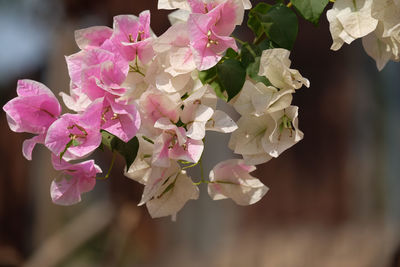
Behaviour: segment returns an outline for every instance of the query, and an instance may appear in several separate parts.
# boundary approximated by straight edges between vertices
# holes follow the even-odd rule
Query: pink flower
[[[153,50],[151,45],[150,32],[150,13],[149,10],[141,12],[138,19],[136,16],[130,15],[122,15],[114,17],[114,32],[111,38],[111,40],[115,46],[119,49],[120,52],[127,60],[132,61],[138,56],[142,63],[147,63],[153,56]]]
[[[243,17],[244,12],[243,5],[237,0],[228,0],[222,3],[219,1],[210,1],[204,2],[201,0],[188,0],[192,10],[192,13],[202,14],[206,14],[210,17],[212,17],[214,22],[212,28],[212,29],[216,34],[221,35],[229,36],[233,31],[236,25],[240,25]]]
[[[46,147],[56,155],[60,157],[65,151],[64,159],[68,160],[81,158],[86,156],[95,150],[99,146],[101,142],[100,123],[103,105],[103,99],[98,99],[91,104],[83,114],[65,114],[63,115],[49,127],[46,137],[45,142]],[[66,151],[67,144],[73,144],[67,149]]]
[[[37,143],[43,143],[47,131],[50,125],[57,119],[61,112],[61,107],[58,101],[52,92],[44,85],[38,82],[30,80],[19,80],[17,87],[17,97],[9,101],[3,108],[7,115],[7,119],[10,129],[15,132],[25,132],[39,135],[25,141],[23,145],[23,155],[29,160],[31,160],[32,150]]]
[[[102,115],[101,119],[101,128],[116,136],[125,142],[127,142],[133,138],[136,134],[139,129],[141,123],[141,119],[138,111],[135,104],[129,104],[125,102],[117,102],[115,96],[108,94],[104,100]]]
[[[190,35],[191,47],[193,48],[194,60],[198,69],[203,70],[208,69],[216,65],[221,58],[224,52],[229,48],[237,50],[237,46],[235,40],[229,36],[231,32],[226,32],[227,25],[222,25],[221,27],[217,27],[218,21],[217,13],[213,13],[207,14],[191,14],[188,20],[188,24]],[[224,35],[219,35],[218,32],[224,33]]]
[[[155,141],[152,164],[156,166],[163,167],[169,167],[170,163],[170,159],[181,160],[188,161],[193,163],[198,162],[202,154],[204,148],[204,144],[201,140],[197,140],[191,139],[186,137],[186,130],[182,127],[178,127],[165,118],[161,118],[155,123],[154,127],[163,130],[163,132]]]
[[[50,192],[52,200],[55,204],[64,205],[72,205],[77,203],[81,201],[81,194],[90,191],[94,188],[96,181],[96,174],[102,172],[99,166],[95,165],[93,160],[86,161],[79,163],[75,164],[71,164],[53,155],[52,158],[53,167],[57,170],[62,171],[62,178],[54,179],[51,184]]]
[[[92,100],[103,97],[106,92],[121,95],[127,90],[119,86],[126,80],[129,69],[129,63],[125,60],[121,60],[115,53],[102,49],[96,48],[87,51],[85,50],[70,56],[66,57],[68,68],[72,83],[80,89],[80,92],[85,94]]]
[[[85,49],[89,49],[99,47],[107,40],[111,37],[113,31],[111,28],[104,26],[95,26],[87,28],[78,30],[75,31],[75,40],[79,48],[83,50]]]

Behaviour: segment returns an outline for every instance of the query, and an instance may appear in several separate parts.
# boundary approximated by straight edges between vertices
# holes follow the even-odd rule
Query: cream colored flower
[[[210,180],[208,187],[208,193],[213,200],[218,200],[230,198],[239,205],[250,205],[257,202],[267,193],[268,189],[260,180],[250,175],[249,173],[255,170],[255,166],[246,165],[243,160],[232,159],[221,162],[214,167],[209,176]]]
[[[340,49],[344,42],[349,44],[356,39],[363,37],[375,30],[378,23],[378,20],[372,17],[371,10],[373,0],[336,0],[331,10],[327,10],[327,18],[330,24],[330,29],[333,41],[331,49],[336,50]]]
[[[177,212],[181,210],[187,201],[193,199],[193,200],[198,199],[199,195],[199,190],[197,186],[193,184],[192,180],[187,176],[185,171],[181,171],[181,172],[174,176],[169,177],[169,179],[164,182],[152,199],[146,202],[146,206],[152,218],[155,218],[167,216],[172,216],[172,220],[176,220],[176,216]]]
[[[260,69],[258,75],[267,77],[267,79],[271,82],[274,87],[281,89],[300,89],[304,84],[307,88],[310,84],[308,79],[302,77],[298,70],[290,69],[291,62],[289,58],[290,51],[285,49],[279,48],[263,50],[260,63]]]
[[[237,112],[238,112],[242,115],[250,114],[258,116],[268,113],[277,111],[283,109],[287,107],[291,104],[292,99],[292,95],[295,91],[292,89],[282,90],[278,91],[275,87],[271,86],[266,86],[262,83],[255,84],[248,80],[247,80],[244,85],[238,97],[233,105]]]

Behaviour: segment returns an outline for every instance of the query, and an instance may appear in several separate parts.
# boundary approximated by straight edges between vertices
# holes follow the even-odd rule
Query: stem
[[[114,152],[113,151],[113,155],[112,159],[111,164],[107,173],[106,176],[102,177],[96,177],[96,179],[100,180],[104,180],[108,179],[111,173],[112,169],[113,168],[116,157],[116,153]]]
[[[258,57],[257,56],[257,55],[248,43],[245,44],[245,45],[254,58]]]
[[[186,166],[182,167],[182,171],[183,170],[194,167],[195,166],[198,164],[199,164],[200,160],[199,162]]]
[[[236,41],[242,45],[245,45],[247,43],[243,41],[236,37],[232,35],[231,37],[235,39]]]
[[[201,177],[201,182],[206,182],[204,183],[208,182],[204,179],[204,171],[202,161],[202,157],[199,162],[200,163]]]

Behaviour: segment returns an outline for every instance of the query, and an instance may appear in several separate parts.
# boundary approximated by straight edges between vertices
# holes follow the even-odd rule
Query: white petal
[[[216,165],[210,173],[210,181],[213,182],[208,184],[208,193],[213,200],[218,200],[226,198],[230,198],[239,205],[250,205],[257,202],[267,193],[268,189],[265,185],[260,182],[260,180],[250,175],[249,172],[253,171],[256,167],[244,164],[243,160],[235,160],[226,160]]]
[[[146,203],[147,208],[152,218],[162,217],[171,215],[172,217],[176,216],[177,212],[182,209],[186,202],[191,199],[198,199],[199,195],[199,191],[197,186],[193,184],[192,180],[187,176],[185,172],[181,172],[177,177],[173,179],[169,179],[158,191],[154,198]]]
[[[227,133],[234,132],[238,127],[234,121],[224,112],[219,110],[216,110],[213,115],[211,119],[207,122],[206,126],[206,130],[216,131],[218,132]]]

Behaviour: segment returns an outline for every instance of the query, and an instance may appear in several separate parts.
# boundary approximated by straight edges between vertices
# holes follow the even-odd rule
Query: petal
[[[171,179],[160,188],[157,193],[158,196],[151,200],[146,203],[146,206],[152,218],[157,218],[167,216],[171,216],[176,217],[177,212],[181,210],[188,200],[193,199],[193,200],[198,199],[199,195],[199,190],[197,186],[193,184],[192,180],[187,176],[185,172],[181,172],[175,179]]]

